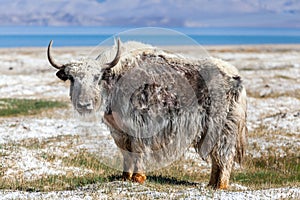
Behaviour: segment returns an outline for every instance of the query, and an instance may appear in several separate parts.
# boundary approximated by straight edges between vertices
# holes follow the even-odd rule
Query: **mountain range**
[[[0,13],[0,26],[25,26],[29,25],[34,26],[122,26],[157,26],[180,27],[267,27],[300,28],[300,0],[199,0],[131,0],[50,0],[1,0]]]

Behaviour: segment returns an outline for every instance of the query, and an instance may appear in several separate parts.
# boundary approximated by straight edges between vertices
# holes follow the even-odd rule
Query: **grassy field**
[[[79,167],[90,170],[92,172],[81,176],[77,176],[71,173],[64,175],[55,175],[47,176],[31,181],[19,179],[11,180],[0,178],[0,189],[8,189],[30,191],[47,191],[68,190],[83,186],[90,184],[110,182],[110,181],[121,180],[121,172],[110,168],[101,163],[95,156],[89,153],[83,151],[68,157],[62,158],[47,154],[41,155],[41,158],[51,162],[60,158],[65,166]],[[232,183],[238,183],[253,189],[259,189],[275,187],[290,186],[300,186],[300,158],[295,155],[288,155],[284,157],[278,157],[270,155],[260,158],[254,158],[246,157],[243,169],[234,171],[231,180]],[[178,161],[166,168],[149,173],[145,185],[151,187],[155,187],[156,190],[163,191],[171,187],[179,188],[183,188],[197,185],[197,183],[207,183],[209,179],[209,174],[205,173],[197,173],[185,170],[182,162]],[[0,168],[0,175],[3,174],[3,169]],[[193,165],[193,163],[189,163],[189,165]]]
[[[58,108],[62,108],[67,106],[67,104],[63,102],[44,100],[24,99],[22,99],[0,98],[0,117],[5,117],[23,115],[32,115],[40,113],[42,110],[49,109]]]

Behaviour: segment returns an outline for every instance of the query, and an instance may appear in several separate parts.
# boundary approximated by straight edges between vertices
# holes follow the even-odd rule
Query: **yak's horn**
[[[48,46],[47,54],[48,58],[48,60],[53,67],[57,69],[61,69],[64,68],[64,65],[59,65],[55,63],[52,57],[50,51],[51,53],[51,49],[53,41],[54,40],[51,40]]]
[[[112,62],[105,64],[108,66],[104,69],[109,69],[113,67],[119,62],[121,52],[120,54],[120,40],[118,37],[117,42],[117,52],[115,57]]]

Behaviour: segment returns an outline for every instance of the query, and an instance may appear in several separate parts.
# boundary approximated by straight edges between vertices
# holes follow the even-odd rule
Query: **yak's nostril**
[[[93,105],[92,101],[88,101],[90,102],[79,102],[79,107],[91,110],[93,109]]]
[[[94,104],[90,103],[86,105],[86,108],[92,110],[93,109],[93,105]]]

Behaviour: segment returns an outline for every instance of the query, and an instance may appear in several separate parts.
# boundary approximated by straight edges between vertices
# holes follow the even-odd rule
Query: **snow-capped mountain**
[[[230,27],[234,26],[239,27],[300,27],[300,1],[296,0],[225,0],[189,0],[191,1],[182,0],[80,0],[0,0],[0,25],[52,25],[56,26],[73,25],[95,26],[99,25],[106,26],[170,26],[201,27],[209,26]]]

